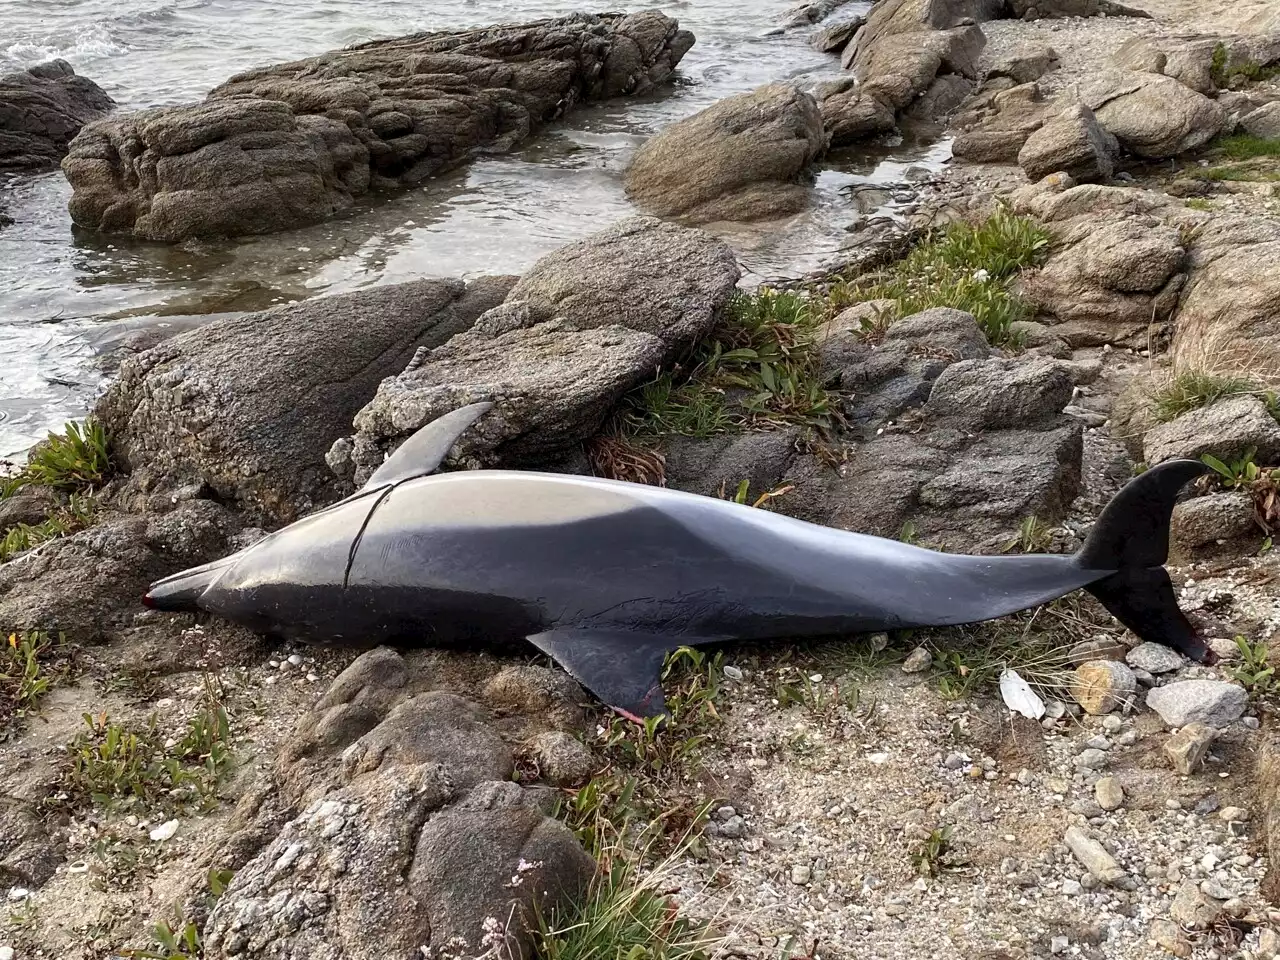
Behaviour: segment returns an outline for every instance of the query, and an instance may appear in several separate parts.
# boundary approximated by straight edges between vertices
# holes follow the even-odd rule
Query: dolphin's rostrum
[[[493,405],[480,402],[430,422],[399,448],[355,495],[273,533],[244,551],[154,583],[144,602],[163,611],[205,610],[267,633],[320,644],[468,644],[525,638],[560,664],[605,703],[632,717],[660,714],[665,708],[659,678],[664,655],[682,645],[843,634],[977,622],[1028,609],[1084,587],[1139,637],[1175,647],[1197,660],[1215,659],[1179,609],[1166,570],[1170,515],[1181,487],[1208,469],[1196,460],[1168,461],[1134,478],[1107,506],[1079,554],[992,557],[945,554],[891,540],[833,529],[727,501],[638,484],[578,476],[491,470],[434,473],[461,434]]]

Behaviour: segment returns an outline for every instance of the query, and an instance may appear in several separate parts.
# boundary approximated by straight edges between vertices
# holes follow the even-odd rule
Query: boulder
[[[1248,134],[1269,139],[1280,139],[1280,101],[1273,101],[1243,115],[1240,119],[1240,127]]]
[[[851,403],[862,424],[865,441],[835,470],[798,457],[787,474],[795,489],[775,502],[777,510],[808,520],[882,536],[897,537],[904,522],[911,521],[928,544],[970,552],[1002,549],[1009,536],[1029,514],[1050,522],[1063,515],[1079,490],[1082,437],[1080,423],[1059,413],[1071,395],[1071,376],[1045,358],[992,359],[971,316],[967,335],[954,311],[931,311],[890,326],[884,344],[859,356],[851,349],[835,357],[844,388],[864,378]],[[952,330],[941,338],[958,346],[935,349],[927,329],[947,322]],[[917,332],[900,351],[889,339],[906,324],[905,334]],[[984,359],[958,360],[962,350]]]
[[[1017,84],[1024,84],[1038,80],[1047,73],[1058,68],[1059,60],[1057,53],[1049,46],[1037,46],[1019,50],[997,62],[987,73],[987,79],[1007,78]]]
[[[1236,684],[1215,680],[1194,679],[1177,681],[1151,690],[1147,695],[1146,703],[1170,728],[1181,728],[1196,721],[1217,730],[1228,726],[1241,716],[1248,704],[1248,695],[1244,688]]]
[[[783,28],[793,28],[820,23],[850,0],[810,0],[794,7],[783,15]]]
[[[1280,333],[1273,321],[1280,296],[1280,225],[1264,217],[1227,215],[1210,217],[1195,233],[1189,252],[1189,279],[1181,300],[1171,354],[1178,369],[1212,369],[1269,383],[1280,362]]]
[[[862,94],[855,87],[828,96],[821,104],[822,122],[832,148],[840,147],[870,139],[879,135],[897,131],[895,112],[891,107],[874,97]]]
[[[1038,83],[1030,82],[1006,89],[988,90],[974,98],[951,123],[957,135],[952,147],[953,155],[963,161],[975,163],[1014,163],[1032,132],[1039,129],[1054,113],[1053,105],[1045,101]]]
[[[1072,379],[1060,362],[1038,357],[1021,360],[995,358],[980,360],[965,360],[951,365],[940,375],[934,384],[925,408],[926,412],[948,417],[973,431],[994,430],[1040,423],[1057,417],[1071,400],[1073,389]],[[992,389],[993,383],[1000,383],[999,389]]]
[[[842,312],[829,324],[821,342],[823,368],[829,381],[836,383],[847,398],[844,413],[851,425],[870,429],[928,401],[935,382],[951,363],[961,360],[982,360],[992,352],[980,327],[969,313],[947,308],[930,309],[899,320],[890,325],[879,345],[868,344],[861,334],[861,305]]]
[[[798,454],[799,430],[767,430],[715,436],[709,438],[671,437],[664,442],[666,486],[707,496],[733,495],[742,480],[749,481],[749,494],[754,497],[777,487],[785,481]]]
[[[402,371],[417,349],[441,345],[503,299],[513,281],[509,278],[488,278],[472,282],[423,280],[319,298],[258,313],[223,318],[174,337],[122,363],[118,377],[97,405],[97,415],[111,433],[122,467],[131,473],[134,487],[147,490],[200,484],[267,524],[286,523],[333,498],[333,478],[323,463],[326,450],[349,429],[352,417],[373,397],[381,381]]]
[[[198,104],[141,111],[92,124],[78,135],[62,165],[73,190],[71,216],[80,227],[162,241],[271,232],[321,221],[346,208],[369,189],[419,184],[484,152],[509,151],[536,129],[581,102],[648,91],[666,81],[694,38],[661,12],[572,16],[520,25],[424,34],[366,43],[299,61],[254,69],[233,77]]]
[[[1174,508],[1170,533],[1170,555],[1174,563],[1188,563],[1221,554],[1237,555],[1255,552],[1263,534],[1256,518],[1256,511],[1252,496],[1245,491],[1224,491],[1184,501]]]
[[[946,73],[937,76],[929,87],[906,108],[902,115],[903,122],[907,124],[933,124],[947,119],[964,103],[973,92],[975,85],[971,80],[955,73]]]
[[[1169,158],[1204,145],[1225,129],[1227,119],[1225,111],[1214,101],[1171,78],[1151,73],[1126,72],[1112,75],[1090,85],[1084,92],[1083,101],[1096,115],[1102,126],[1116,138],[1125,150],[1147,159]]]
[[[259,851],[244,863],[210,914],[205,929],[203,955],[211,959],[321,956],[354,960],[420,955],[528,956],[535,899],[551,910],[579,898],[596,868],[567,827],[545,815],[541,793],[510,781],[513,757],[496,728],[497,719],[477,704],[442,690],[419,692],[419,683],[407,681],[405,661],[387,649],[368,653],[341,675],[313,712],[301,718],[295,739],[286,744],[276,764],[286,791],[300,802],[300,812],[261,838]]]
[[[1280,462],[1280,426],[1271,415],[1260,398],[1252,395],[1241,395],[1224,399],[1205,407],[1192,410],[1167,423],[1159,424],[1148,431],[1143,438],[1144,459],[1151,465],[1167,460],[1181,458],[1196,459],[1207,452],[1226,462],[1241,456],[1252,447],[1257,463],[1266,465]]]
[[[821,52],[840,52],[850,43],[865,23],[867,18],[860,16],[838,20],[821,27],[812,34],[809,40],[810,46]]]
[[[732,250],[708,234],[637,216],[541,258],[511,291],[506,302],[479,319],[474,329],[433,350],[423,350],[409,368],[383,382],[374,397],[355,417],[356,435],[337,441],[326,459],[339,476],[361,484],[400,440],[442,414],[477,400],[494,400],[497,407],[468,431],[455,449],[455,460],[492,466],[523,466],[543,463],[572,449],[597,431],[618,399],[709,333],[732,298],[740,272]]]
[[[1088,107],[1078,104],[1050,120],[1030,135],[1018,155],[1018,162],[1030,180],[1039,180],[1055,172],[1064,171],[1077,182],[1108,180],[1112,176],[1119,151],[1117,140],[1101,127]]]
[[[67,152],[68,145],[85,124],[102,116],[115,106],[115,101],[91,80],[77,75],[65,60],[58,59],[32,67],[25,71],[0,77],[0,173],[31,172],[55,168]]]
[[[628,196],[642,209],[660,217],[678,217],[690,223],[771,219],[793,214],[809,204],[811,191],[800,179],[826,146],[822,115],[814,98],[790,84],[767,85],[752,92],[720,100],[712,106],[666,128],[641,147],[628,168],[625,179]]]
[[[148,518],[112,513],[101,516],[93,527],[52,542],[32,554],[0,565],[0,621],[9,630],[39,629],[65,632],[68,639],[82,644],[112,637],[144,611],[139,601],[150,582],[177,570],[213,560],[226,553],[232,537],[240,531],[240,521],[228,510],[209,500],[183,500],[167,512]]]
[[[1036,307],[1041,322],[1052,322],[1051,331],[1074,347],[1120,342],[1132,336],[1145,336],[1151,323],[1167,321],[1177,306],[1177,295],[1184,281],[1185,250],[1182,233],[1153,215],[1130,215],[1129,211],[1094,210],[1077,214],[1073,195],[1060,211],[1061,220],[1049,219],[1056,240],[1049,258],[1041,268],[1022,276],[1023,296]],[[1075,188],[1080,200],[1107,198],[1085,184]]]
[[[1280,46],[1274,34],[1209,35],[1194,33],[1170,33],[1168,34],[1135,36],[1120,46],[1114,58],[1119,65],[1134,70],[1158,74],[1174,79],[1197,92],[1212,97],[1232,87],[1244,85],[1259,68],[1269,66],[1280,59]]]

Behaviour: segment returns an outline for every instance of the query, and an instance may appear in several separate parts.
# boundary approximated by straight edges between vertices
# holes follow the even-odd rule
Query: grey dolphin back
[[[459,408],[428,423],[412,435],[376,470],[361,491],[368,491],[430,474],[439,467],[462,434],[482,416],[493,408],[493,401],[483,401]]]

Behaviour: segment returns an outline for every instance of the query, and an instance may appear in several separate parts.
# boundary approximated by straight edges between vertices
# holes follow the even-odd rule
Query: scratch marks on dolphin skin
[[[398,484],[393,483],[374,500],[351,544],[344,573],[343,584],[344,591],[348,588],[350,575],[358,549],[364,534],[376,510],[395,489]]]

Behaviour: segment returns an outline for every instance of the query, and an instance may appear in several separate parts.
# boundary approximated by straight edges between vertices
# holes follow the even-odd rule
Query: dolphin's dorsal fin
[[[412,435],[376,470],[362,489],[368,491],[430,474],[438,468],[464,431],[495,405],[490,400],[463,407],[442,416],[425,425]]]

